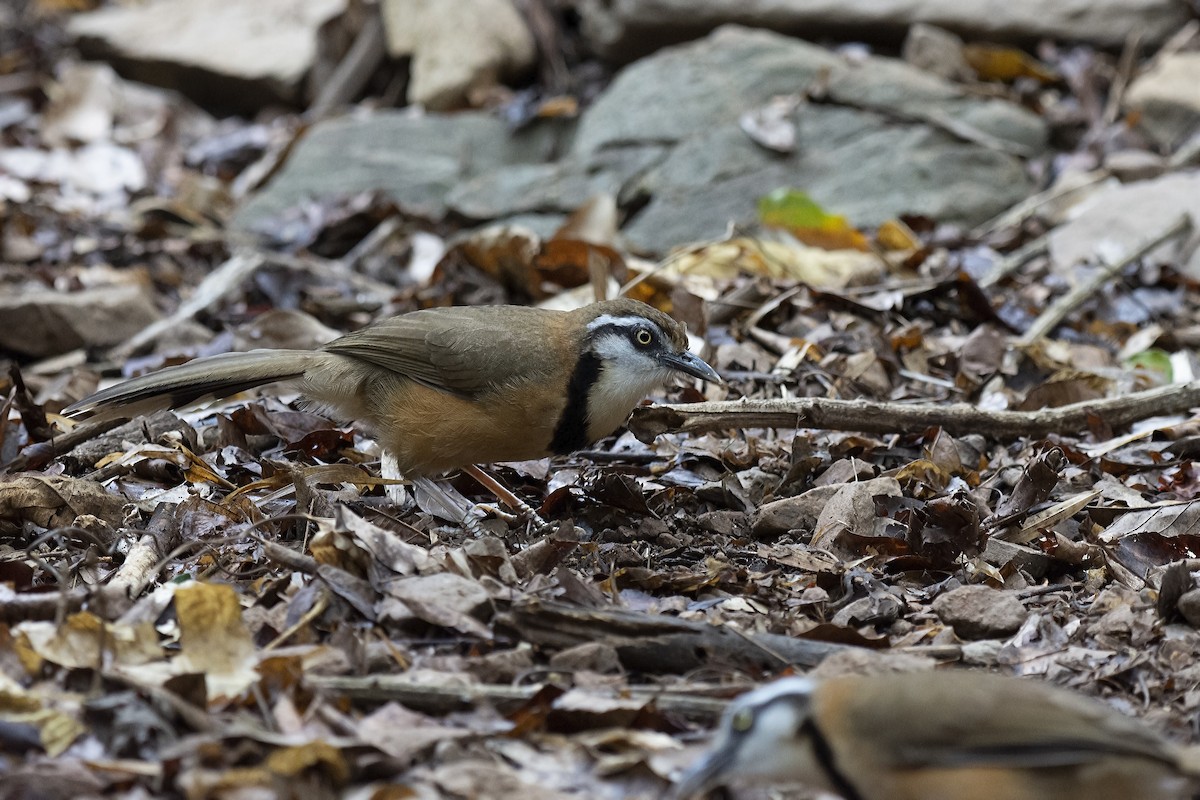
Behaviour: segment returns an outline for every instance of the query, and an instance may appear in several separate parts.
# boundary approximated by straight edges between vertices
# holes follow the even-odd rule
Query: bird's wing
[[[1087,763],[1115,756],[1140,757],[1171,764],[1175,763],[1176,747],[1136,719],[1127,717],[1095,700],[1053,689],[1036,681],[988,680],[989,676],[931,673],[888,681],[873,702],[884,716],[897,718],[887,750],[894,754],[894,766],[905,768],[929,767],[998,766],[1048,767]],[[919,689],[934,701],[922,709],[922,725],[903,724],[906,703],[902,693]]]
[[[532,380],[548,372],[555,364],[553,343],[546,341],[547,334],[559,331],[558,314],[536,309],[506,307],[502,313],[495,307],[458,307],[416,312],[384,320],[335,340],[321,348],[328,352],[351,357],[437,389],[469,397],[474,396],[511,380],[515,374]]]

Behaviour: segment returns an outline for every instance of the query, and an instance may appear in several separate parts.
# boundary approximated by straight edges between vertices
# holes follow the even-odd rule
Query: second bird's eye
[[[635,334],[635,339],[638,344],[644,346],[648,346],[653,341],[653,337],[649,330],[643,328],[637,330]]]
[[[748,731],[752,727],[754,720],[754,714],[752,710],[748,708],[744,708],[737,711],[733,716],[731,720],[731,726],[734,731],[741,733]]]

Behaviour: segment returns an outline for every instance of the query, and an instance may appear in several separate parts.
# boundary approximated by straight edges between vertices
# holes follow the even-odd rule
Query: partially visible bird
[[[480,463],[533,459],[575,451],[615,431],[647,393],[677,372],[717,383],[721,379],[714,369],[689,351],[685,328],[660,310],[630,299],[616,299],[565,312],[517,306],[448,307],[417,311],[385,319],[312,350],[257,350],[203,358],[126,381],[98,392],[65,409],[67,414],[83,417],[127,417],[229,395],[275,381],[294,381],[306,397],[343,419],[361,420],[374,434],[405,477],[420,478]]]
[[[803,784],[853,800],[1179,800],[1192,797],[1197,771],[1197,751],[1173,743],[1137,720],[1089,698],[1039,682],[966,671],[840,677],[817,682],[803,677],[784,678],[738,697],[727,709],[709,753],[683,776],[672,796],[681,799],[742,779]]]

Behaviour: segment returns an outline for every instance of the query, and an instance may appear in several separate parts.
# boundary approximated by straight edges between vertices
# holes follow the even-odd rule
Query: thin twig
[[[239,288],[242,282],[267,262],[262,255],[250,252],[237,252],[205,277],[187,300],[181,303],[172,314],[147,326],[124,342],[112,348],[109,354],[110,358],[119,361],[127,358],[139,349],[167,331],[188,320]]]

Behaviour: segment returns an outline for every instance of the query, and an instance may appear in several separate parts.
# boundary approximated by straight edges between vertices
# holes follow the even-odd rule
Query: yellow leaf
[[[1022,77],[1029,77],[1044,83],[1051,83],[1057,81],[1059,77],[1052,69],[1018,49],[988,44],[974,44],[963,47],[963,53],[966,60],[981,80],[1010,82]]]
[[[900,220],[893,219],[886,221],[880,225],[876,234],[876,240],[885,251],[908,251],[920,249],[921,244],[915,233]]]

